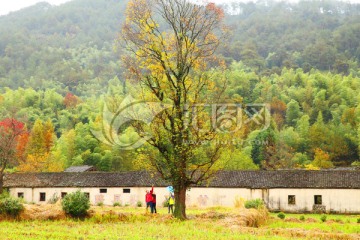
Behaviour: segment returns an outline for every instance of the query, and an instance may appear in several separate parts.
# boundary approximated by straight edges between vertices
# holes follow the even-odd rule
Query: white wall
[[[240,197],[246,200],[259,198],[263,199],[271,210],[292,211],[311,211],[314,203],[314,195],[322,195],[322,205],[325,205],[327,211],[334,211],[354,213],[360,213],[360,189],[256,189],[234,188],[197,188],[192,188],[187,191],[187,206],[207,207],[214,206],[234,206],[235,199]],[[145,191],[151,188],[144,188],[128,187],[120,188],[106,188],[108,193],[100,193],[100,188],[96,187],[93,188],[82,188],[81,192],[88,192],[90,195],[90,200],[91,204],[96,204],[102,202],[106,205],[113,205],[114,202],[119,202],[123,205],[128,204],[134,206],[140,200],[145,207]],[[42,203],[46,203],[54,194],[60,197],[62,192],[74,192],[78,188],[12,188],[10,191],[11,195],[17,197],[18,192],[24,192],[24,198],[27,202]],[[157,195],[157,205],[161,207],[163,202],[170,193],[164,188],[154,188],[154,191]],[[296,201],[295,205],[288,205],[288,195],[295,195]],[[46,202],[40,202],[40,192],[46,192]],[[130,189],[130,193],[123,193],[124,188]]]
[[[291,211],[311,211],[314,203],[314,195],[322,195],[322,205],[326,206],[326,211],[339,211],[345,213],[360,212],[360,189],[269,189],[269,208],[274,210]],[[288,205],[288,195],[295,195],[296,201],[296,205]]]
[[[61,192],[69,193],[77,191],[79,189],[83,192],[89,193],[90,200],[91,204],[96,204],[100,202],[106,205],[113,205],[116,201],[124,205],[126,204],[131,205],[136,205],[138,201],[142,202],[143,206],[145,206],[145,196],[146,190],[150,190],[151,188],[134,188],[129,187],[119,188],[107,187],[109,188],[101,187],[102,188],[97,187],[95,188],[11,188],[10,193],[12,196],[17,197],[19,192],[23,192],[25,201],[39,204],[46,203],[54,196],[61,197]],[[165,197],[170,193],[164,188],[154,188],[154,192],[157,196],[157,203],[160,204],[165,200]],[[46,201],[40,201],[40,193],[45,191],[46,195]],[[108,193],[100,193],[100,189],[106,189]],[[123,190],[126,189],[130,189],[130,193],[124,193]]]

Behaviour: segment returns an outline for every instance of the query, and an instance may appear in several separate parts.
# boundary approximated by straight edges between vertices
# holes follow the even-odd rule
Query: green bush
[[[360,223],[360,218],[358,218],[357,221],[357,223]]]
[[[286,215],[282,212],[280,212],[277,216],[279,217],[277,218],[284,219],[285,219]]]
[[[24,207],[21,201],[21,199],[18,199],[10,197],[5,197],[7,198],[1,198],[0,203],[0,213],[3,214],[13,217],[18,217],[22,210],[23,212],[24,208]]]
[[[305,216],[303,215],[301,216],[300,217],[299,219],[302,221],[305,221]]]
[[[252,200],[248,200],[246,201],[244,206],[246,207],[244,208],[250,209],[248,208],[253,208],[258,209],[264,206],[264,204],[262,200],[260,199],[256,199]]]
[[[65,212],[73,217],[82,217],[86,215],[87,214],[87,210],[90,208],[90,204],[89,200],[86,195],[79,190],[75,192],[68,194],[63,198],[62,203],[62,208]]]
[[[4,190],[2,194],[0,194],[0,200],[7,198],[11,197],[10,196],[9,192],[5,190]]]
[[[327,218],[327,216],[326,215],[322,215],[320,218],[320,219],[322,222],[326,222]]]
[[[121,207],[121,203],[119,202],[114,202],[113,205],[115,207],[119,206],[120,207]]]
[[[103,205],[104,207],[104,203],[102,202],[98,202],[97,205],[98,206],[102,207]]]
[[[137,207],[142,207],[142,202],[140,201],[137,202]]]

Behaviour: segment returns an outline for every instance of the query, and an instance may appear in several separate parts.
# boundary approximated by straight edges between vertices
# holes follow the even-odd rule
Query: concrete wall
[[[322,205],[326,206],[326,211],[349,213],[360,213],[360,189],[256,189],[234,188],[192,188],[187,191],[187,206],[209,207],[212,206],[234,206],[236,198],[242,198],[246,200],[259,198],[264,200],[269,209],[290,212],[305,212],[312,211],[314,200],[314,195],[322,195]],[[145,191],[151,188],[139,188],[135,187],[129,188],[126,187],[122,188],[105,188],[108,193],[100,193],[100,188],[82,188],[81,191],[89,193],[90,201],[92,205],[101,202],[106,205],[113,205],[115,202],[135,206],[139,200],[145,207]],[[24,193],[24,198],[26,202],[41,203],[47,203],[50,198],[54,196],[60,197],[62,192],[70,193],[76,191],[78,188],[10,188],[11,195],[17,197],[19,192]],[[157,195],[157,205],[161,207],[169,193],[165,188],[154,188]],[[295,204],[288,204],[288,195],[295,195]],[[40,201],[40,192],[46,192],[46,201]],[[124,192],[124,189],[130,189],[130,193]]]
[[[107,187],[109,188],[11,188],[10,193],[12,196],[17,197],[19,192],[24,193],[24,199],[26,202],[30,202],[39,204],[46,203],[53,197],[61,197],[62,193],[69,193],[77,191],[79,189],[83,192],[88,193],[90,200],[91,204],[97,204],[101,202],[106,205],[113,205],[116,201],[124,205],[136,205],[138,201],[142,202],[144,207],[145,200],[145,196],[146,190],[150,190],[150,188],[130,188],[126,187],[122,188],[113,188]],[[157,195],[158,202],[161,203],[165,198],[164,196],[168,194],[167,188],[155,188],[155,192]],[[46,193],[46,197],[45,201],[40,201],[40,193]],[[101,193],[99,189],[106,189],[106,193]],[[130,193],[124,191],[129,189]]]
[[[327,212],[360,213],[360,189],[269,189],[269,196],[268,207],[273,210],[290,211],[299,212],[303,212],[312,211],[314,203],[314,195],[322,195],[322,203],[321,205],[325,206]],[[288,195],[295,195],[295,204],[288,204]]]

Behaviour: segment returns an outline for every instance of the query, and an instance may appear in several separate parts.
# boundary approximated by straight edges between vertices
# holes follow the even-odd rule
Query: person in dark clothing
[[[152,200],[154,213],[157,213],[156,206],[156,195],[154,192],[152,195]]]
[[[153,185],[151,191],[150,189],[151,199],[150,205],[151,211],[151,213],[157,213],[156,206],[156,194],[154,192],[154,187]]]

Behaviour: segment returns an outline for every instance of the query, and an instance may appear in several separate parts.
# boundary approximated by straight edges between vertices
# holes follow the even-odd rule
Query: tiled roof
[[[234,187],[257,188],[339,188],[360,189],[360,171],[318,171],[296,170],[280,170],[276,171],[220,171],[210,185],[214,187]]]
[[[203,186],[225,188],[320,188],[337,188],[360,189],[360,171],[317,171],[295,170],[280,170],[278,171],[219,171],[213,179],[209,183],[198,186]],[[129,172],[71,172],[49,173],[18,173],[6,175],[4,181],[4,187],[147,187],[153,185],[160,187],[170,185],[155,175],[145,171],[131,171]]]
[[[81,172],[94,171],[96,170],[94,166],[83,165],[81,166],[72,166],[64,170],[64,172]]]

